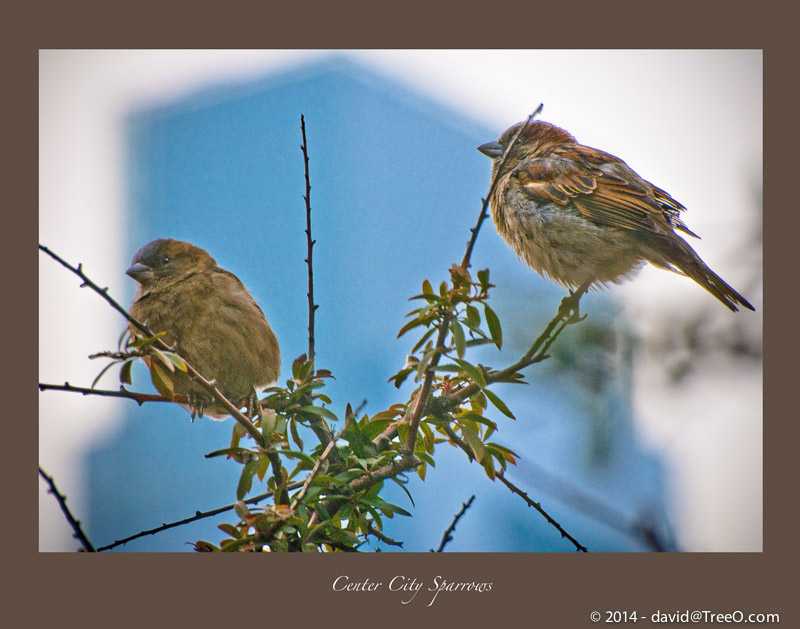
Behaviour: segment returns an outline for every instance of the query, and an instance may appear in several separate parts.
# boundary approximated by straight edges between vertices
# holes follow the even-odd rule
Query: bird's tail
[[[674,238],[662,239],[659,247],[652,249],[653,256],[647,256],[648,261],[659,267],[666,268],[687,276],[703,287],[734,312],[738,311],[737,304],[754,311],[755,309],[746,299],[709,268],[687,242],[674,234]]]

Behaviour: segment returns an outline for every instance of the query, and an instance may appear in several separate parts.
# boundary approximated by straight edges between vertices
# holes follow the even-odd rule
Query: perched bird
[[[187,242],[170,239],[157,239],[147,244],[136,253],[127,274],[138,282],[137,292],[130,309],[130,314],[155,332],[165,332],[164,341],[208,380],[213,380],[222,393],[235,405],[243,406],[255,390],[264,388],[277,380],[280,370],[280,352],[277,339],[259,306],[235,275],[219,267],[216,262],[206,251]],[[193,414],[196,410],[216,418],[226,417],[229,413],[219,406],[205,407],[212,397],[185,373],[176,370],[173,376],[175,394],[189,397],[192,401],[189,407]],[[141,332],[129,324],[130,333],[141,336]]]
[[[505,131],[498,140],[478,147],[479,151],[493,159],[492,178],[497,182],[490,198],[491,213],[498,232],[518,255],[537,272],[581,293],[591,287],[622,282],[632,277],[646,262],[688,276],[732,310],[737,311],[737,304],[755,310],[749,302],[711,270],[675,230],[696,237],[679,218],[684,207],[666,192],[643,179],[619,158],[599,150],[582,145],[567,131],[542,121],[516,124]],[[522,129],[501,166],[503,154],[522,125]]]

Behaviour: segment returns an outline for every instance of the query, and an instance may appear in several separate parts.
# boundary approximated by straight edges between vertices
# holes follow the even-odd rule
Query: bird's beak
[[[499,143],[495,141],[496,142],[490,142],[477,147],[477,150],[489,157],[493,159],[499,157],[503,154],[503,147]]]
[[[136,263],[126,270],[126,274],[133,278],[135,280],[140,283],[152,279],[153,275],[152,269],[148,266],[141,263]]]

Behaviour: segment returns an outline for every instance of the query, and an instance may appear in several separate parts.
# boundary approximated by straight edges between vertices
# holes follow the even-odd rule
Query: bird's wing
[[[554,203],[561,206],[573,205],[585,218],[597,223],[627,229],[664,234],[675,228],[694,236],[679,218],[679,213],[686,209],[667,193],[643,180],[623,162],[612,156],[586,147],[577,146],[565,150],[559,154],[525,160],[515,170],[514,175],[520,183],[524,194],[537,203]]]

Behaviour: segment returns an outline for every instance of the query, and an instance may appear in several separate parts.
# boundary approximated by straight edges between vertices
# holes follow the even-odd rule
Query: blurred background
[[[488,188],[491,162],[474,149],[544,104],[540,118],[569,130],[580,142],[616,155],[689,208],[684,221],[704,239],[690,243],[708,264],[755,305],[757,312],[732,313],[689,279],[648,267],[631,283],[585,297],[580,307],[589,319],[567,329],[554,347],[552,359],[525,371],[529,385],[496,387],[518,419],[493,416],[500,428],[494,439],[522,456],[507,476],[547,510],[590,551],[760,551],[762,547],[762,56],[760,51],[80,51],[40,50],[40,242],[83,270],[125,306],[130,303],[136,284],[123,273],[137,249],[158,236],[187,240],[208,250],[221,266],[237,274],[260,303],[280,341],[286,380],[292,360],[307,350],[304,184],[299,115],[305,115],[311,165],[318,365],[335,373],[328,392],[340,417],[348,401],[371,415],[409,396],[412,382],[397,391],[386,380],[402,366],[415,337],[395,338],[424,279],[439,284],[460,258]],[[49,391],[40,394],[39,464],[53,477],[96,546],[233,502],[240,465],[202,455],[228,445],[233,421],[191,420],[181,408]],[[413,552],[435,548],[459,507],[474,493],[475,501],[459,523],[448,551],[572,551],[555,529],[455,448],[442,444],[424,482],[414,475],[408,478],[415,505],[396,487],[386,497],[414,514],[387,522],[386,532]],[[73,275],[40,253],[40,382],[89,386],[104,364],[87,355],[114,348],[125,321]],[[504,350],[482,349],[473,361],[499,367],[518,359],[553,316],[565,292],[521,264],[487,221],[473,256],[473,269],[491,268],[493,307],[504,325]],[[218,523],[232,520],[231,513],[135,540],[117,551],[188,551],[197,539],[219,542]],[[40,551],[69,551],[79,548],[55,501],[40,480]],[[136,368],[135,389],[151,391],[147,372]],[[113,369],[98,384],[102,389],[119,387]]]

